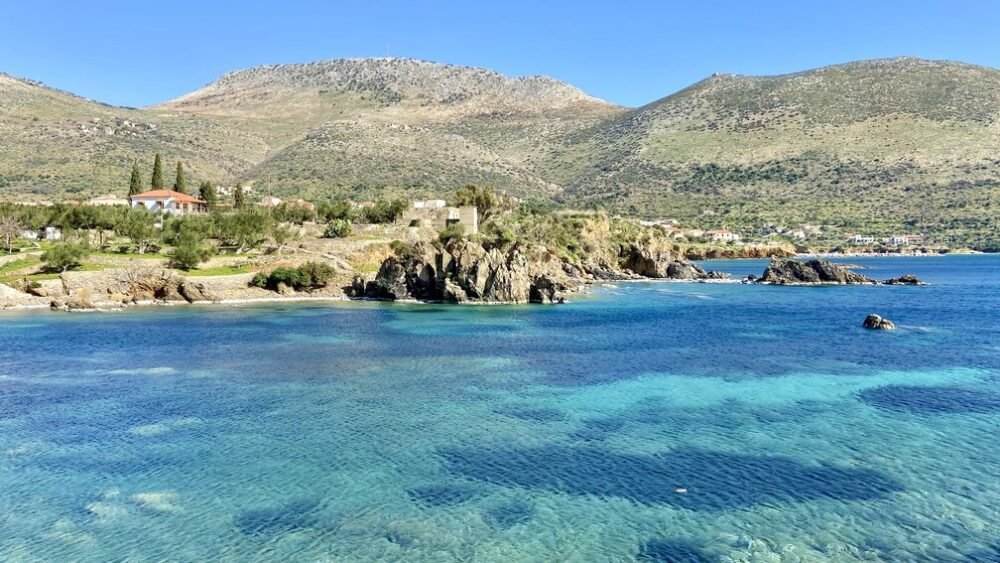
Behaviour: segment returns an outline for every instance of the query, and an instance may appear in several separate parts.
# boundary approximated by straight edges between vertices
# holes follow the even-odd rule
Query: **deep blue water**
[[[596,288],[565,306],[460,307],[372,303],[150,308],[117,313],[2,313],[0,321],[0,561],[220,560],[239,561],[1000,561],[1000,256],[969,257],[849,259],[874,278],[914,273],[933,284],[925,287],[777,287],[730,284],[628,283]],[[859,326],[869,311],[896,321],[896,332],[868,332]],[[763,271],[763,261],[716,261],[707,266],[742,274]]]

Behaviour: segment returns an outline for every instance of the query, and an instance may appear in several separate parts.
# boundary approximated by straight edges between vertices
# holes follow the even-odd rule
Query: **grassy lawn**
[[[33,261],[29,259],[8,264],[0,268],[0,283],[10,284],[19,280],[26,279],[30,281],[39,281],[57,279],[61,276],[59,272],[40,272],[29,274],[12,275],[8,272],[29,267],[33,265],[40,265],[41,261],[36,258]],[[86,272],[99,271],[106,269],[105,265],[90,263],[84,263],[78,268],[70,271],[82,271]],[[8,268],[21,262],[26,262],[13,268]]]
[[[221,276],[248,273],[251,269],[249,265],[229,265],[195,269],[188,271],[180,271],[180,273],[186,276],[196,277],[211,276]]]
[[[7,274],[14,271],[40,264],[41,262],[40,258],[36,256],[30,256],[9,262],[0,266],[0,274]]]
[[[169,257],[166,254],[153,252],[149,252],[141,254],[133,252],[123,252],[109,251],[105,250],[91,253],[92,256],[115,258],[140,259],[165,259]]]

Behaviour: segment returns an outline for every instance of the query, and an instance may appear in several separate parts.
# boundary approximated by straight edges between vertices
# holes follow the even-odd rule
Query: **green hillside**
[[[881,221],[996,229],[1000,206],[1000,71],[962,64],[908,59],[857,62],[787,76],[751,77],[716,75],[685,90],[580,133],[544,165],[559,175],[552,179],[565,187],[564,200],[578,204],[601,204],[642,213],[667,214],[684,219],[709,216],[722,223],[801,220],[820,223],[867,224]]]
[[[783,76],[751,77],[718,74],[644,107],[627,109],[596,99],[567,84],[545,77],[511,78],[491,71],[403,59],[355,59],[260,67],[232,73],[186,96],[145,110],[112,107],[0,74],[0,194],[13,198],[83,196],[125,189],[131,159],[147,163],[160,151],[168,163],[182,158],[193,181],[256,181],[277,193],[322,198],[344,195],[367,197],[386,191],[416,195],[444,194],[467,182],[496,185],[523,198],[552,200],[579,207],[606,207],[649,217],[669,217],[706,226],[806,222],[861,229],[873,226],[996,235],[1000,213],[1000,71],[958,63],[903,58],[858,62]]]

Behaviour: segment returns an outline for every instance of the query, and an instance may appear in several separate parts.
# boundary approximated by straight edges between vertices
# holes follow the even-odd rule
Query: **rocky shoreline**
[[[326,287],[307,291],[273,291],[252,286],[250,273],[208,277],[186,277],[167,270],[152,268],[128,268],[95,272],[65,272],[57,279],[34,283],[18,288],[0,284],[0,309],[49,309],[65,311],[111,310],[134,306],[186,304],[237,304],[271,302],[368,300],[436,302],[466,304],[563,303],[569,295],[590,285],[603,282],[659,280],[709,283],[726,281],[770,285],[926,285],[912,274],[881,281],[853,272],[849,267],[822,260],[795,260],[773,257],[763,274],[732,281],[727,274],[707,271],[666,246],[648,242],[623,244],[603,259],[574,263],[542,247],[487,248],[479,243],[461,240],[446,244],[417,244],[402,255],[385,258],[374,278],[345,274]]]

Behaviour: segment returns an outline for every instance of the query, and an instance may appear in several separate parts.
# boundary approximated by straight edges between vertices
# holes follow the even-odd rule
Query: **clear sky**
[[[270,2],[251,0],[224,2],[185,0],[158,2],[111,0],[0,0],[0,72],[32,79],[97,100],[118,105],[143,106],[171,99],[206,84],[225,72],[258,65],[350,57],[401,56],[455,64],[486,67],[511,75],[544,74],[572,83],[591,94],[624,105],[643,105],[717,72],[745,74],[778,74],[853,60],[907,55],[1000,67],[1000,0],[905,1],[853,0],[835,2],[791,1],[628,1],[610,2],[523,0],[438,2],[383,0],[360,2],[285,0]]]

